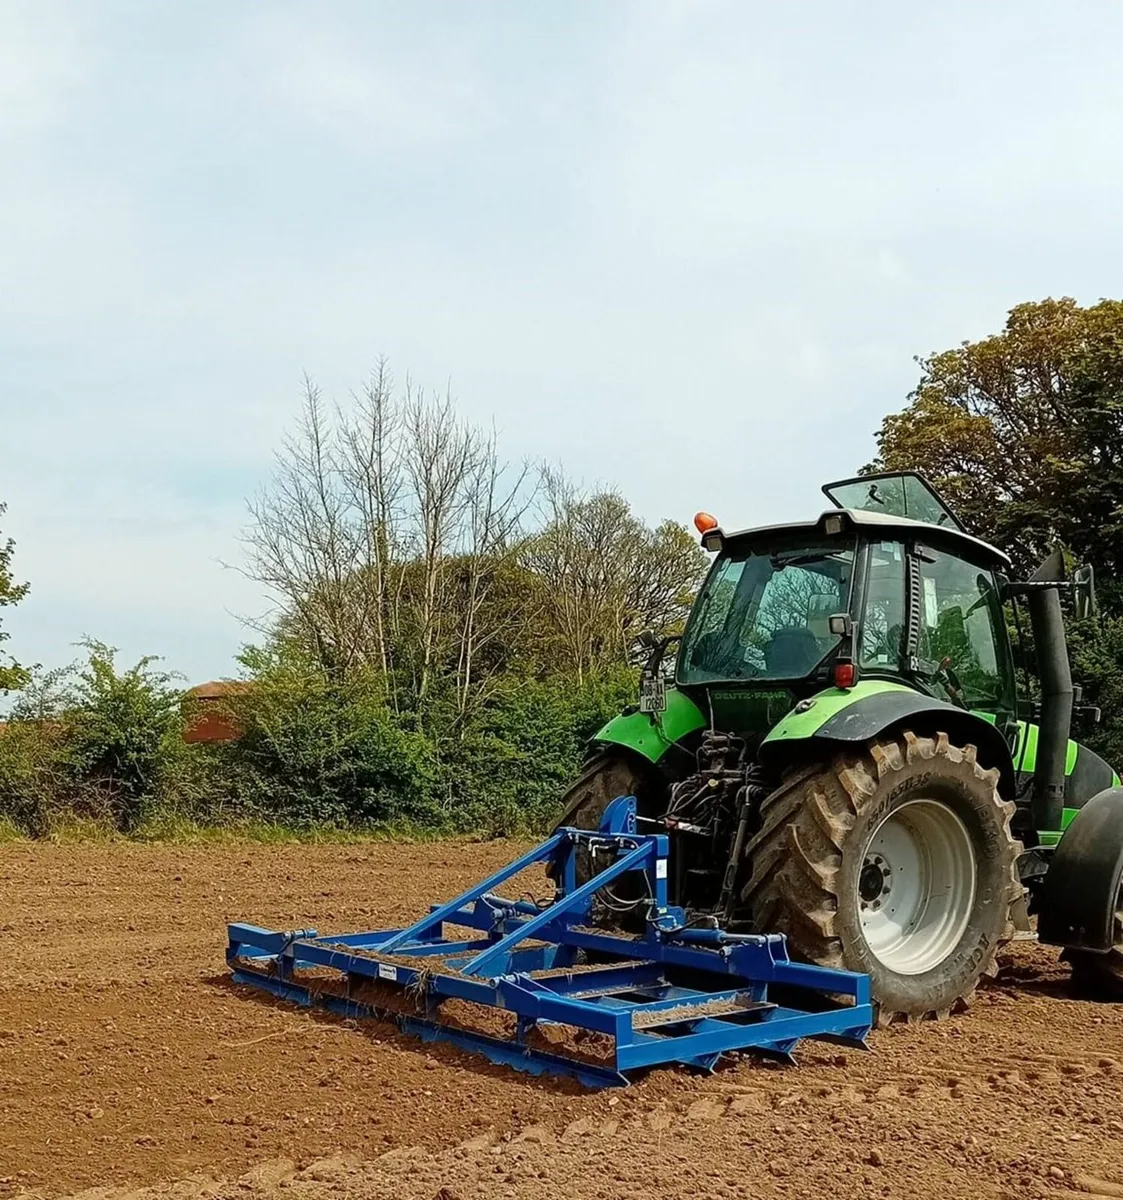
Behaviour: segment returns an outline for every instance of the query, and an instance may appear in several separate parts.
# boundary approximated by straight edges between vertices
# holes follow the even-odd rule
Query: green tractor
[[[1033,937],[1066,948],[1076,983],[1123,996],[1123,788],[1112,766],[1069,738],[1075,703],[1060,596],[1065,590],[1080,614],[1095,605],[1090,567],[1065,580],[1063,557],[1056,551],[1028,581],[1012,580],[1006,555],[966,531],[934,489],[917,473],[892,473],[841,481],[822,489],[836,507],[815,521],[726,533],[705,513],[696,518],[704,548],[716,556],[682,635],[670,688],[662,664],[669,640],[644,639],[651,655],[642,674],[640,702],[599,730],[584,770],[567,793],[561,823],[593,829],[612,798],[634,794],[643,832],[665,831],[671,839],[670,895],[697,925],[786,934],[793,957],[869,973],[882,1020],[940,1016],[967,1002],[981,977],[995,972],[996,951],[1015,936]],[[1035,649],[1038,698],[1020,698],[1008,622],[1028,613]],[[647,898],[620,887],[605,890],[600,920],[625,926],[642,918]],[[594,874],[599,864],[586,857],[580,870]]]

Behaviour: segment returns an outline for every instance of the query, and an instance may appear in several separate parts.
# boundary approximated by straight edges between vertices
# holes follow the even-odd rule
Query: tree
[[[1119,577],[1123,568],[1123,301],[1105,300],[1084,309],[1068,298],[1021,304],[1010,310],[1003,332],[918,360],[922,375],[904,410],[886,417],[877,436],[879,456],[867,469],[920,469],[943,491],[969,528],[1008,551],[1022,570],[1031,569],[1058,539],[1078,556]]]
[[[921,469],[944,492],[970,529],[1007,550],[1019,571],[1031,571],[1055,541],[1066,545],[1078,560],[1094,563],[1103,614],[1095,620],[1069,622],[1070,653],[1088,703],[1102,707],[1104,724],[1079,730],[1080,738],[1116,764],[1123,753],[1123,721],[1119,718],[1123,664],[1123,568],[1123,301],[1105,300],[1084,309],[1068,298],[1019,305],[1011,310],[1002,333],[920,360],[922,376],[904,411],[886,417],[878,435],[879,457],[868,469]]]
[[[652,528],[637,518],[615,492],[583,493],[555,470],[535,472],[502,460],[495,435],[462,420],[449,395],[432,395],[407,384],[399,394],[383,362],[348,408],[330,408],[315,385],[307,379],[300,425],[280,449],[272,481],[250,505],[247,570],[275,594],[281,610],[267,626],[270,639],[279,636],[336,683],[370,672],[380,680],[391,709],[420,714],[422,726],[448,728],[460,732],[497,693],[529,675],[577,673],[631,662],[635,635],[647,627],[667,634],[679,630],[705,567],[705,557],[690,534],[671,520]],[[529,508],[540,497],[543,503],[532,521]]]
[[[595,668],[630,661],[636,636],[646,628],[663,635],[679,632],[705,569],[706,557],[692,537],[680,526],[669,520],[652,529],[635,516],[622,496],[610,491],[583,495],[557,471],[546,470],[542,481],[547,513],[544,528],[525,543],[520,559],[541,584],[541,618],[547,638],[553,643],[553,661],[558,668],[576,673],[579,678]]]
[[[465,721],[494,688],[494,641],[517,641],[528,606],[493,603],[514,567],[529,498],[527,467],[513,467],[500,459],[496,437],[460,419],[450,396],[432,395],[407,384],[397,396],[386,364],[381,362],[350,408],[329,408],[315,384],[306,379],[301,422],[277,456],[273,480],[250,505],[251,524],[247,534],[249,575],[267,585],[280,601],[283,636],[304,644],[325,675],[338,682],[365,671],[378,677],[394,710],[428,705],[438,683],[450,683],[456,720]]]
[[[17,584],[12,574],[11,565],[15,544],[12,539],[0,540],[0,608],[15,605],[26,596],[30,586],[25,582]],[[21,688],[29,680],[29,672],[5,654],[6,662],[0,659],[0,692],[5,692]],[[0,644],[8,640],[9,635],[0,628]],[[0,502],[0,517],[6,510],[6,505]]]

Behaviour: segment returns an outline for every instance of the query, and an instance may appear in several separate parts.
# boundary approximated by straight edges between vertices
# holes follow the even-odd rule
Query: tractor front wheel
[[[973,746],[957,747],[942,733],[926,737],[908,733],[871,742],[861,756],[846,755],[796,773],[763,802],[761,828],[748,845],[752,873],[743,893],[755,930],[786,933],[792,955],[806,961],[868,973],[881,1020],[941,1015],[968,999],[983,974],[994,974],[996,950],[1012,936],[1011,905],[1021,892],[1015,865],[1020,847],[1009,831],[1013,807],[997,794],[998,772],[979,766]]]

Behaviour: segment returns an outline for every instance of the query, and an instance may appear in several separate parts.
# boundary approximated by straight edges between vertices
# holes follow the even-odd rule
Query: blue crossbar
[[[753,1049],[788,1060],[802,1038],[820,1038],[863,1047],[873,1019],[868,976],[791,962],[782,935],[733,935],[718,929],[687,929],[682,912],[667,903],[667,837],[634,833],[634,800],[629,808],[614,810],[600,831],[563,829],[492,876],[403,929],[320,936],[313,930],[274,931],[243,924],[229,925],[227,959],[236,980],[306,1005],[314,1003],[349,1016],[391,1018],[407,1031],[428,1040],[439,1039],[533,1073],[567,1074],[590,1086],[621,1085],[638,1069],[673,1062],[711,1070],[723,1053]],[[629,874],[645,888],[645,933],[633,937],[593,927],[591,910],[595,894]],[[559,884],[554,902],[544,907],[495,895],[493,889],[528,867],[547,862]],[[472,1028],[461,1010],[452,1024],[442,1020],[442,1005],[453,998],[511,1014],[510,1037]],[[575,886],[574,855],[581,845],[607,865],[586,884]],[[553,1038],[541,1036],[547,1026],[563,1026],[595,1037],[575,1040],[566,1029]],[[769,996],[774,984],[783,988],[782,1002]],[[812,999],[807,1009],[798,1006],[801,995]]]

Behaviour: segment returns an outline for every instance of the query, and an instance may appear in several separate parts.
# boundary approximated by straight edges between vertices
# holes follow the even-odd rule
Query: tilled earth
[[[1051,950],[1023,944],[1008,953],[998,982],[980,993],[971,1009],[946,1021],[875,1031],[869,1054],[804,1043],[798,1069],[738,1058],[709,1076],[659,1069],[625,1091],[589,1093],[574,1085],[526,1077],[451,1050],[423,1046],[382,1023],[345,1023],[270,1001],[227,984],[222,957],[226,921],[239,918],[274,927],[347,931],[402,923],[509,859],[520,847],[498,842],[318,847],[0,846],[0,1195],[60,1197],[86,1191],[86,1200],[169,1200],[265,1196],[307,1200],[388,1197],[435,1200],[556,1195],[588,1197],[1042,1197],[1123,1196],[1123,1007],[1077,1002],[1066,996],[1067,971]]]

